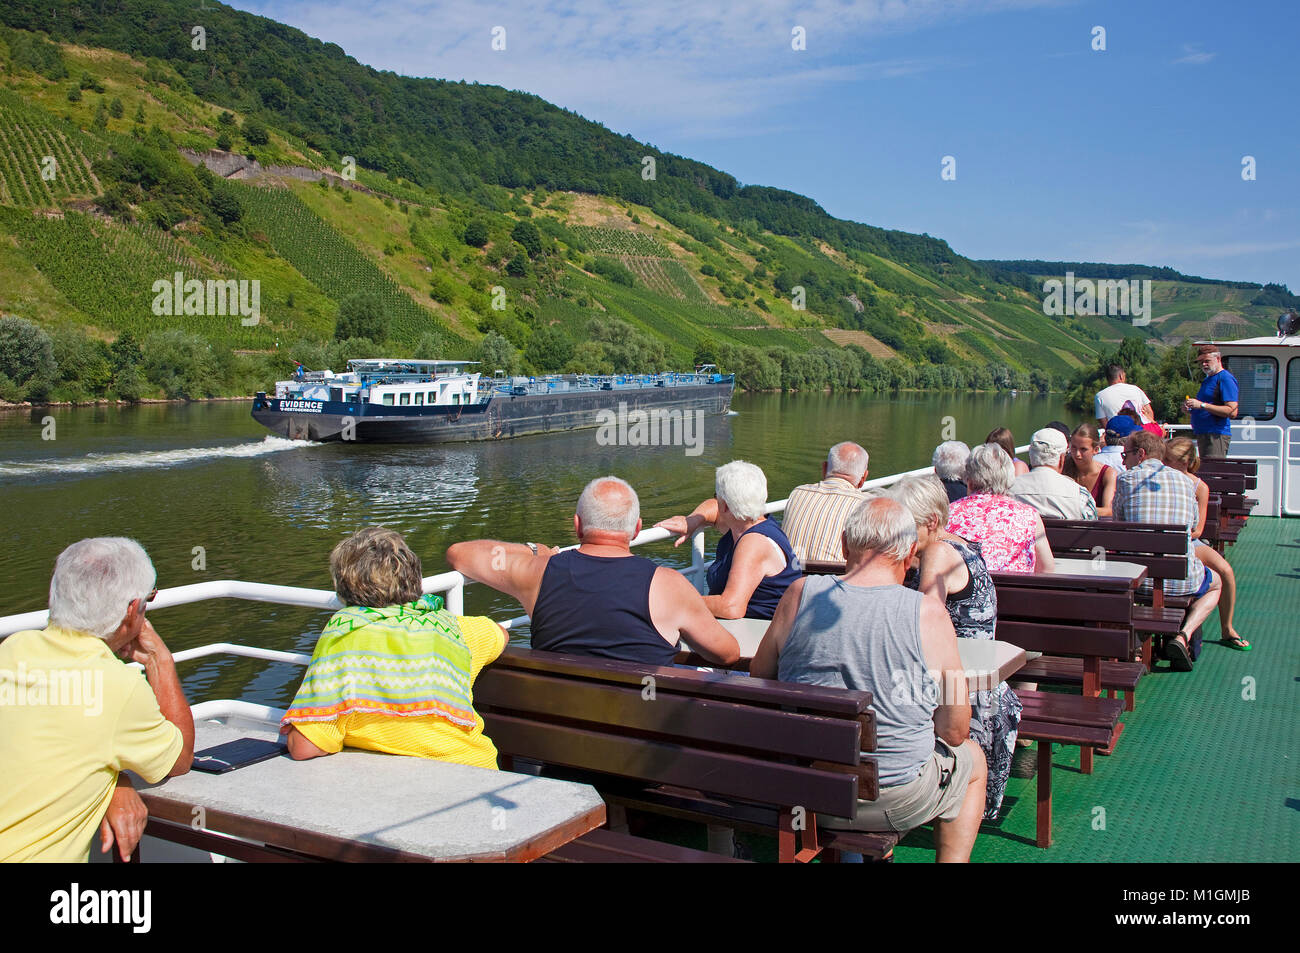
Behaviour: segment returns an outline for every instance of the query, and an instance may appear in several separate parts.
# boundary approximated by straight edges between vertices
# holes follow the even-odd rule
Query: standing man
[[[1110,365],[1107,374],[1108,386],[1096,394],[1094,404],[1094,415],[1097,419],[1099,428],[1104,428],[1107,422],[1123,408],[1126,402],[1131,401],[1144,423],[1154,421],[1154,415],[1150,400],[1144,392],[1136,386],[1127,383],[1125,369],[1118,365]]]
[[[1214,344],[1198,346],[1198,359],[1205,378],[1195,398],[1188,398],[1183,405],[1190,415],[1192,429],[1197,441],[1199,453],[1202,458],[1216,457],[1223,458],[1227,456],[1231,437],[1230,420],[1238,414],[1239,385],[1234,376],[1223,367],[1221,353]]]

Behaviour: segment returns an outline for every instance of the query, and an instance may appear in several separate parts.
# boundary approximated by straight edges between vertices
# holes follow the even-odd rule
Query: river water
[[[5,584],[0,593],[0,616],[45,608],[53,560],[70,542],[92,535],[127,535],[140,541],[155,562],[159,588],[223,578],[330,589],[328,554],[335,543],[362,526],[380,524],[401,531],[422,560],[425,576],[444,570],[445,547],[456,541],[484,537],[569,545],[576,499],[590,478],[611,473],[628,480],[639,493],[645,525],[689,509],[712,492],[714,466],[744,458],[765,469],[771,499],[782,499],[797,484],[817,480],[828,447],[849,438],[868,448],[873,478],[927,465],[947,426],[968,443],[979,442],[995,426],[1009,426],[1022,445],[1033,430],[1056,418],[1074,424],[1058,397],[952,394],[903,394],[888,396],[738,395],[731,416],[706,418],[700,439],[687,446],[602,446],[595,429],[502,441],[419,447],[295,443],[269,435],[251,419],[247,402],[46,409],[0,416],[0,508],[6,518]],[[224,600],[158,610],[150,619],[173,651],[221,640],[309,654],[328,612]],[[181,671],[189,700],[237,697],[283,708],[294,694],[301,668],[221,656],[184,664]],[[517,603],[477,584],[466,590],[466,611],[504,619],[522,613]],[[689,551],[664,542],[637,551],[679,568],[689,564]]]

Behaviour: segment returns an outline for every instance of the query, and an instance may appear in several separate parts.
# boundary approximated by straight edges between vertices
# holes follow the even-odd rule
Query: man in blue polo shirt
[[[1198,357],[1202,370],[1207,375],[1196,396],[1185,401],[1183,406],[1190,414],[1192,428],[1201,458],[1226,457],[1230,441],[1230,421],[1238,413],[1239,386],[1234,376],[1223,367],[1221,353],[1215,345],[1202,345],[1198,350]]]

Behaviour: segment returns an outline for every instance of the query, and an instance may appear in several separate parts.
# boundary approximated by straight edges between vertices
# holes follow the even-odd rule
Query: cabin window
[[[1258,355],[1225,356],[1223,363],[1225,367],[1237,380],[1239,387],[1238,413],[1237,422],[1249,417],[1260,421],[1275,418],[1278,384],[1278,363],[1276,358]]]
[[[461,401],[460,402],[461,394],[459,393],[453,393],[453,404],[459,405]]]
[[[411,395],[408,391],[400,395],[399,404],[405,406],[410,405],[411,401]]]
[[[424,401],[424,392],[416,392],[414,395],[414,404],[418,406],[423,405]]]
[[[386,393],[382,395],[382,400],[384,405],[391,406],[394,404],[394,395],[391,393]]]
[[[1291,421],[1300,421],[1300,357],[1295,357],[1288,362],[1285,401],[1285,417]]]

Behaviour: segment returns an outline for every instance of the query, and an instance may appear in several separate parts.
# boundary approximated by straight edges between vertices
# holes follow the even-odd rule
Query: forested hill
[[[778,234],[814,236],[841,248],[865,251],[908,263],[951,264],[959,260],[943,240],[833,219],[809,198],[779,189],[740,185],[735,178],[701,163],[658,151],[534,96],[493,87],[406,77],[365,67],[334,44],[322,42],[286,25],[216,4],[200,12],[190,0],[5,0],[0,16],[8,26],[46,33],[55,40],[124,51],[139,59],[157,58],[173,66],[198,97],[239,112],[255,112],[329,157],[353,155],[363,166],[439,189],[470,194],[482,184],[585,192],[619,197],[662,213],[676,213],[686,228],[692,212],[734,225],[749,221]],[[656,158],[655,180],[642,178],[644,156]],[[205,29],[205,49],[195,50],[192,31],[197,23]]]
[[[178,0],[4,0],[0,19],[0,400],[249,393],[288,373],[296,360],[320,368],[357,355],[474,358],[515,373],[655,371],[715,360],[749,389],[1048,388],[1100,367],[1123,339],[1171,343],[1222,328],[1272,329],[1268,308],[1249,304],[1250,290],[1158,280],[1150,328],[1113,315],[1045,315],[1041,283],[1029,272],[971,262],[939,239],[837,220],[804,195],[740,183],[723,171],[655,149],[523,92],[379,72],[290,27],[217,5]],[[261,306],[255,320],[233,320],[225,310],[159,310],[155,285],[184,278],[259,285]]]
[[[1210,285],[1258,292],[1251,301],[1253,305],[1284,308],[1300,306],[1300,296],[1293,295],[1284,284],[1245,282],[1200,277],[1185,274],[1166,266],[1033,260],[978,260],[974,262],[995,272],[1002,271],[1025,275],[1052,277],[1072,273],[1078,278],[1113,280],[1127,280],[1140,279]]]

